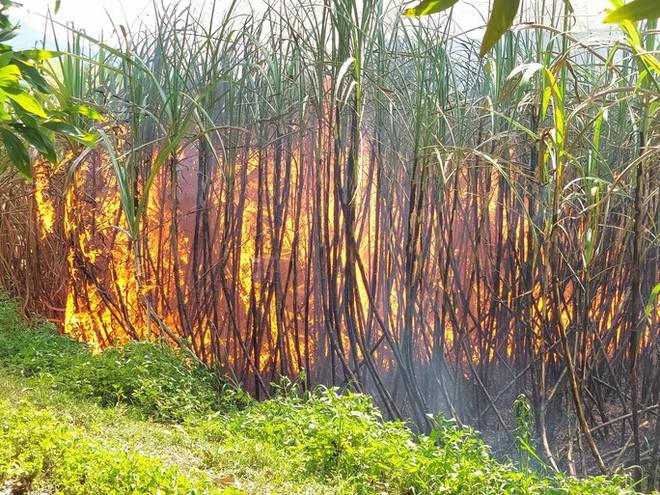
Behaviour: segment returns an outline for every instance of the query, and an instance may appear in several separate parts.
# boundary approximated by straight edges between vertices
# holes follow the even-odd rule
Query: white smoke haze
[[[66,38],[66,26],[71,26],[83,30],[89,35],[95,38],[111,39],[119,25],[134,29],[143,23],[149,26],[154,20],[154,5],[166,8],[175,2],[164,0],[62,0],[58,14],[53,13],[55,0],[25,0],[20,8],[12,9],[12,16],[21,22],[22,32],[15,42],[16,48],[27,48],[43,42],[45,33],[46,46],[51,47],[55,36],[59,41]],[[488,0],[462,0],[451,11],[452,31],[456,34],[464,33],[468,36],[477,37],[481,35],[490,4]],[[571,3],[575,11],[575,23],[572,29],[579,32],[609,29],[602,24],[605,9],[612,6],[608,0],[575,0]],[[530,2],[524,2],[523,10],[527,12],[536,12],[545,8],[547,15],[552,11],[551,1],[535,0]],[[261,10],[268,3],[264,0],[251,0],[238,3],[246,10]],[[211,8],[212,0],[183,0],[182,5],[190,2],[191,8],[202,10]],[[395,12],[418,1],[393,0],[389,7]],[[218,1],[215,8],[228,4],[228,1]],[[284,4],[287,0],[274,0]],[[49,18],[56,22],[51,24]]]

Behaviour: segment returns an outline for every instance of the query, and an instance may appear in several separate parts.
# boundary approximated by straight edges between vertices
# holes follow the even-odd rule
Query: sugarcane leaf
[[[494,0],[493,7],[487,25],[485,34],[481,44],[480,55],[482,57],[494,46],[501,37],[512,25],[519,8],[520,0]]]
[[[538,63],[521,64],[513,69],[507,77],[503,85],[500,97],[505,98],[513,92],[517,88],[528,84],[537,72],[543,69],[543,65]]]
[[[5,129],[0,128],[0,136],[8,156],[12,163],[21,174],[28,179],[31,179],[31,171],[29,154],[23,142],[13,133]]]
[[[633,1],[622,6],[610,12],[603,21],[603,23],[619,23],[623,21],[637,21],[647,19],[654,19],[660,17],[660,2],[657,0],[633,0]]]
[[[458,2],[458,0],[422,0],[419,4],[404,11],[404,16],[422,16],[441,12],[450,8]]]

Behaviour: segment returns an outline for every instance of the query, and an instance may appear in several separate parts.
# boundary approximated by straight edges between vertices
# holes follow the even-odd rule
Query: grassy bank
[[[28,325],[20,321],[15,305],[4,297],[0,302],[0,493],[124,494],[236,494],[297,493],[320,494],[414,494],[437,493],[464,494],[615,494],[634,493],[621,479],[574,480],[561,476],[545,475],[491,459],[487,448],[472,431],[455,428],[452,422],[438,418],[431,436],[416,436],[401,422],[384,422],[367,395],[343,394],[334,389],[319,388],[307,393],[285,381],[277,398],[257,403],[234,388],[221,386],[209,371],[199,368],[191,358],[158,344],[134,343],[93,355],[80,343],[54,333],[51,325],[39,323]]]

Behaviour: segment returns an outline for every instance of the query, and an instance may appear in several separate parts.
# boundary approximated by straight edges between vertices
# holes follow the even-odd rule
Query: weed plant
[[[322,481],[333,480],[349,480],[354,494],[386,493],[409,494],[597,494],[633,493],[625,487],[625,478],[608,479],[603,477],[580,481],[561,476],[544,476],[532,471],[494,460],[476,432],[467,428],[458,428],[454,421],[439,416],[431,419],[435,426],[429,435],[415,435],[403,421],[382,421],[380,410],[374,407],[370,397],[362,394],[341,393],[335,388],[318,387],[299,397],[283,394],[231,414],[215,414],[211,417],[195,420],[195,431],[213,441],[222,443],[232,438],[244,438],[274,447],[288,459],[292,459],[298,476],[317,478]]]
[[[28,331],[24,330],[18,319],[15,303],[3,300],[0,318],[0,360],[7,369],[24,377],[41,376],[51,380],[56,388],[69,392],[77,397],[92,399],[103,406],[126,405],[136,416],[164,422],[181,421],[190,416],[207,413],[216,409],[219,403],[215,389],[213,374],[184,352],[176,351],[162,343],[132,342],[94,354],[90,352],[85,344],[76,341],[67,336],[57,334],[54,326],[46,323],[39,324]]]
[[[206,476],[200,476],[194,481],[178,472],[176,467],[164,465],[156,460],[135,452],[118,451],[98,442],[91,441],[81,430],[64,423],[48,411],[38,410],[28,405],[16,407],[0,402],[0,488],[8,488],[8,493],[55,493],[64,495],[177,493],[190,495],[205,493],[220,493]]]

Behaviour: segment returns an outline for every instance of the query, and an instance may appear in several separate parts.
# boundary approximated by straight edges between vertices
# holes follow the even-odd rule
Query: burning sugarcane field
[[[0,494],[612,494],[655,493],[660,483],[660,49],[660,2],[648,0],[586,2],[563,0],[285,0],[109,1],[95,7],[79,0],[0,0],[0,387]]]

